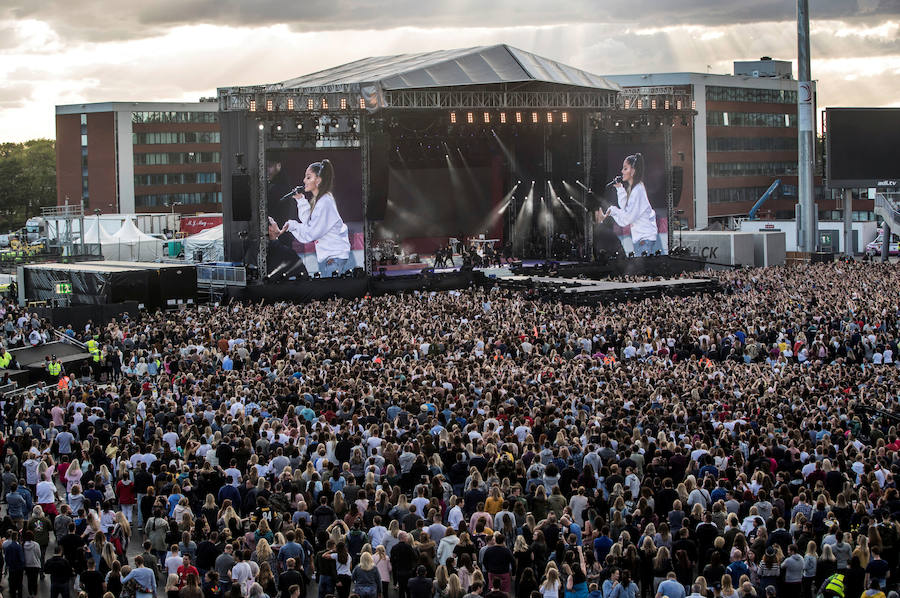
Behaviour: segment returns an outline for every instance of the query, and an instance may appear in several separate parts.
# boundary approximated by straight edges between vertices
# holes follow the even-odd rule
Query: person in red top
[[[192,573],[199,579],[199,572],[197,568],[192,565],[190,556],[186,554],[182,554],[183,564],[177,568],[177,573],[179,580],[179,588],[184,587],[188,575]]]
[[[133,509],[136,502],[136,492],[133,482],[124,474],[116,485],[116,493],[121,510],[130,525],[132,522]]]

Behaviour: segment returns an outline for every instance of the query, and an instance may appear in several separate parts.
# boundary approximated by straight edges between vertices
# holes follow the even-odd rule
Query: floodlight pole
[[[811,78],[809,26],[809,0],[798,0],[798,84],[797,109],[799,159],[798,170],[798,196],[801,214],[801,233],[800,237],[801,251],[810,252],[816,251],[817,241],[817,223],[814,193],[814,163],[815,159],[814,138],[815,129],[813,84]]]

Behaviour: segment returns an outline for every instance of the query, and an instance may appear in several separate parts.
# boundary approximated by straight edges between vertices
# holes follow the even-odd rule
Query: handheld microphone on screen
[[[621,184],[623,180],[621,176],[616,176],[615,178],[608,183],[607,183],[606,187],[608,188],[617,184]]]
[[[302,192],[302,188],[299,186],[297,186],[283,196],[281,197],[279,201],[283,201],[289,198],[298,193]]]

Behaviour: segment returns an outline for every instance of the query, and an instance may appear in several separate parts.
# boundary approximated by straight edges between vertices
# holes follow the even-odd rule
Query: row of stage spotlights
[[[292,130],[298,132],[308,131],[311,132],[327,132],[330,130],[339,131],[344,130],[354,134],[357,130],[357,120],[354,118],[345,119],[344,122],[336,116],[323,116],[319,118],[310,118],[305,121],[299,118],[292,122],[288,121],[279,121],[268,125],[272,134],[288,133]],[[258,127],[261,132],[266,129],[267,124],[259,121]]]
[[[339,99],[337,103],[331,102],[325,97],[320,98],[306,98],[305,105],[302,99],[287,98],[286,102],[282,105],[280,101],[277,105],[274,99],[268,98],[264,102],[265,111],[269,112],[285,110],[290,111],[301,110],[305,109],[309,111],[316,110],[325,110],[334,109],[338,107],[342,110],[349,110],[353,104],[351,100],[345,97]],[[257,112],[259,109],[258,103],[256,99],[250,99],[248,105],[249,112]],[[364,98],[357,98],[356,101],[359,110],[365,110],[367,106]]]
[[[449,116],[449,124],[538,124],[542,123],[549,124],[569,124],[570,116],[568,112],[544,111],[523,111],[497,112],[485,111],[481,112],[471,111],[450,111]]]

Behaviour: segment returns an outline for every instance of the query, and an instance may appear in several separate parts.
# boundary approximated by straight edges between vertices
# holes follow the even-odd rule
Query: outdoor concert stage
[[[683,90],[667,86],[631,92],[597,75],[506,45],[498,45],[393,56],[371,57],[275,83],[219,88],[218,93],[221,139],[223,220],[225,261],[255,266],[263,278],[297,270],[294,263],[298,256],[311,276],[319,271],[321,230],[298,226],[287,233],[287,222],[302,223],[316,189],[305,188],[305,200],[296,194],[308,167],[327,168],[328,189],[344,227],[334,228],[328,247],[339,243],[351,269],[360,267],[371,276],[394,278],[416,274],[442,250],[461,255],[461,247],[488,260],[493,254],[538,257],[632,253],[635,248],[626,224],[596,221],[595,212],[618,201],[608,181],[620,173],[624,157],[642,154],[643,180],[653,215],[644,214],[644,225],[657,228],[651,252],[667,253],[672,246],[672,225],[682,193],[682,169],[673,162],[673,145],[691,140],[692,98]]]
[[[646,256],[648,257],[614,259],[599,263],[530,260],[500,267],[465,269],[461,268],[431,269],[395,269],[375,274],[325,278],[307,278],[255,284],[242,288],[229,288],[224,300],[243,300],[268,303],[277,301],[302,302],[335,298],[351,299],[392,293],[460,290],[474,286],[489,287],[496,286],[571,303],[592,303],[638,299],[653,296],[669,295],[678,296],[719,290],[717,282],[698,276],[683,278],[685,273],[702,271],[706,264],[701,260],[668,256]],[[626,276],[658,277],[657,281],[633,282],[619,280]]]
[[[497,280],[501,287],[520,290],[546,299],[557,300],[567,303],[585,305],[637,300],[663,296],[686,296],[701,293],[717,292],[721,288],[715,280],[703,278],[687,278],[667,279],[632,282],[609,280],[603,281],[545,276],[527,276],[515,275]]]

